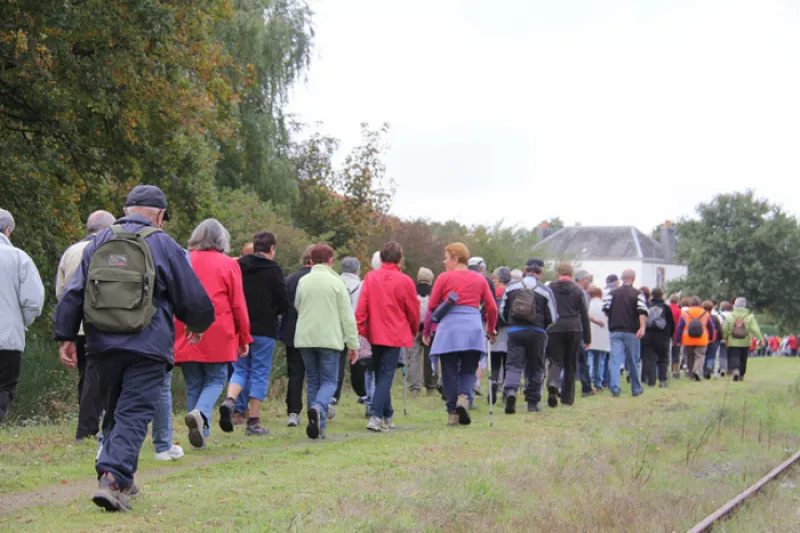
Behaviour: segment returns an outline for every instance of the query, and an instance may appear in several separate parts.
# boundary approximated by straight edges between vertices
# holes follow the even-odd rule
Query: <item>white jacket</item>
[[[0,234],[0,318],[0,350],[23,351],[25,346],[25,331],[41,313],[44,302],[44,288],[37,269],[32,260],[25,252],[13,246],[9,240],[4,234]]]

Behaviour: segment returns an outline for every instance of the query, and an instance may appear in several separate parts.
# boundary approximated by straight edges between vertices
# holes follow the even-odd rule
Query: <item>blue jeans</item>
[[[716,342],[709,343],[706,350],[704,365],[705,369],[713,373],[715,365],[716,357],[720,344],[719,342],[715,341]]]
[[[248,357],[239,357],[234,364],[234,373],[229,382],[243,387],[239,397],[252,398],[263,401],[267,395],[269,384],[274,351],[276,341],[272,338],[260,336],[253,336],[253,342],[250,346],[250,351]]]
[[[172,438],[173,434],[172,423],[172,405],[171,382],[172,373],[170,371],[165,374],[161,388],[159,401],[152,422],[152,439],[156,453],[168,451],[172,446]]]
[[[389,418],[393,416],[393,410],[391,402],[391,390],[393,379],[397,369],[401,348],[397,347],[390,347],[373,345],[372,348],[375,373],[375,388],[369,412],[369,416],[375,416],[381,418]]]
[[[207,438],[210,434],[210,422],[215,403],[219,398],[224,387],[227,376],[227,363],[212,363],[186,362],[181,365],[186,389],[186,408],[188,413],[196,409],[202,414],[204,421],[203,433]]]
[[[306,370],[307,392],[307,404],[309,408],[315,407],[319,410],[320,420],[320,428],[324,429],[327,425],[326,417],[327,409],[333,398],[338,385],[338,370],[341,351],[323,348],[300,348]]]
[[[634,333],[622,332],[610,332],[610,339],[611,342],[610,361],[612,371],[610,373],[610,389],[614,392],[620,392],[620,375],[617,369],[624,363],[626,369],[629,373],[631,378],[631,389],[633,394],[637,395],[642,392],[642,387],[640,379],[640,358],[641,342]]]
[[[588,355],[588,366],[590,378],[594,386],[598,388],[603,387],[604,381],[607,385],[606,377],[606,373],[608,365],[609,356],[609,352],[594,350],[589,350]]]

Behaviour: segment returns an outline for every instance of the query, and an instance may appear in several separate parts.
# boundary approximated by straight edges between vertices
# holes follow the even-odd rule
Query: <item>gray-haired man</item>
[[[41,313],[44,301],[44,289],[37,269],[30,257],[23,251],[13,246],[10,239],[15,227],[14,219],[8,211],[0,208],[0,314],[3,318],[0,322],[0,423],[5,416],[16,389],[20,371],[21,356],[25,346],[25,331]]]
[[[79,411],[76,439],[79,441],[88,437],[94,437],[99,432],[99,423],[103,408],[103,399],[100,393],[99,384],[95,371],[87,363],[85,347],[86,343],[82,326],[76,339],[77,359],[77,364],[79,375],[78,389]],[[56,298],[60,299],[70,279],[80,266],[84,249],[94,240],[97,233],[113,225],[116,217],[107,211],[100,210],[92,213],[88,218],[86,224],[87,236],[81,240],[68,247],[62,256],[58,266],[56,282]]]

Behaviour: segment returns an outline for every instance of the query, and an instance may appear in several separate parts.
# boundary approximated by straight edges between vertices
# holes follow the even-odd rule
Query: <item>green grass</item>
[[[309,442],[301,429],[284,428],[284,407],[276,400],[268,405],[267,421],[273,436],[266,439],[245,438],[240,428],[230,436],[215,430],[208,450],[188,451],[183,461],[167,464],[153,462],[150,441],[144,445],[138,477],[144,493],[134,501],[134,512],[118,515],[101,512],[90,502],[94,451],[92,445],[71,446],[72,424],[0,430],[0,491],[8,496],[26,491],[80,486],[69,503],[19,509],[0,517],[0,526],[24,531],[551,531],[684,531],[765,474],[800,446],[800,387],[796,378],[799,359],[753,359],[745,383],[714,380],[699,385],[682,378],[667,389],[648,389],[643,397],[613,399],[607,394],[577,401],[575,407],[509,417],[496,410],[494,427],[489,427],[485,397],[470,427],[447,428],[441,402],[435,397],[409,399],[410,416],[403,417],[401,389],[393,391],[398,429],[390,434],[371,435],[364,428],[363,410],[351,395],[344,398],[325,442]],[[800,530],[798,474],[793,473],[747,505],[724,525],[724,531]],[[176,418],[176,441],[186,440]]]

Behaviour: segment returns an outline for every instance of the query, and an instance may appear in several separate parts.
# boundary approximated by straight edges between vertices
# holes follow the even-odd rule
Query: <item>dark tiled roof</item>
[[[632,226],[575,226],[561,229],[535,245],[533,249],[549,258],[568,259],[657,259],[668,261],[667,253],[661,244]]]

